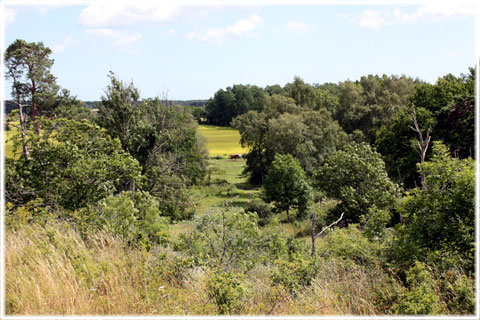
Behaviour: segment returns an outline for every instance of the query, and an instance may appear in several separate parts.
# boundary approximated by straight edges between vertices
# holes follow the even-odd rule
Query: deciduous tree
[[[295,207],[299,209],[301,215],[305,215],[307,209],[311,200],[311,188],[306,179],[305,173],[301,167],[299,161],[289,154],[284,155],[278,154],[272,163],[265,180],[264,186],[264,191],[265,197],[268,202],[273,202],[278,212],[286,209],[288,222],[290,222],[290,216],[289,212],[291,208]]]

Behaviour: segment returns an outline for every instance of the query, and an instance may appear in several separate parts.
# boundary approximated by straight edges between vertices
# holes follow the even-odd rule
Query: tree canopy
[[[265,180],[264,186],[264,192],[266,200],[273,203],[278,211],[286,210],[288,223],[290,219],[289,212],[290,208],[298,208],[300,216],[305,216],[312,197],[311,192],[311,188],[306,179],[305,173],[301,167],[299,161],[289,154],[276,154]]]

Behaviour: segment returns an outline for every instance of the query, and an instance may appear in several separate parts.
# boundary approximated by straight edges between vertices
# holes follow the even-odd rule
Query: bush
[[[339,216],[341,212],[345,212],[345,219],[354,222],[359,222],[360,216],[368,212],[368,209],[374,206],[380,209],[390,209],[395,203],[395,191],[397,187],[389,178],[385,170],[385,165],[380,154],[378,153],[367,144],[363,143],[354,143],[345,147],[344,150],[338,151],[329,156],[325,162],[324,166],[319,169],[316,179],[317,186],[326,193],[327,196],[332,197],[341,201],[334,213],[333,218]]]
[[[371,266],[381,264],[381,243],[369,241],[357,227],[354,223],[347,228],[337,228],[327,234],[321,241],[317,241],[317,252],[321,255],[332,257],[338,257],[344,260],[358,265]]]
[[[463,274],[452,270],[445,274],[445,276],[441,284],[441,291],[450,312],[454,314],[474,314],[475,310],[475,298],[474,281]]]
[[[436,291],[436,284],[431,271],[427,267],[424,263],[416,262],[414,266],[409,269],[407,273],[407,285],[410,287],[408,291],[400,295],[397,304],[393,304],[393,311],[398,314],[413,314],[418,315],[433,314],[437,314],[443,311],[440,303],[440,299]]]
[[[310,285],[313,278],[317,275],[318,269],[316,266],[316,259],[297,256],[295,258],[288,260],[279,259],[274,262],[276,269],[273,270],[271,274],[271,279],[274,284],[280,285],[287,289],[291,294],[295,295],[297,290]]]
[[[271,205],[267,203],[260,199],[255,199],[251,201],[250,201],[245,208],[246,213],[247,212],[255,212],[257,215],[259,219],[259,225],[263,226],[267,224],[270,220],[270,218],[272,215],[272,210]]]
[[[387,232],[386,228],[386,224],[391,220],[392,215],[390,211],[386,210],[378,209],[375,205],[368,209],[368,214],[360,216],[360,223],[363,225],[364,233],[369,240],[373,240],[380,239],[384,238]]]
[[[242,209],[231,207],[227,206],[222,208],[211,210],[201,217],[197,217],[193,222],[194,230],[188,234],[181,235],[179,240],[175,245],[176,249],[184,251],[195,260],[198,265],[205,265],[220,266],[226,269],[238,268],[243,269],[249,269],[257,262],[259,254],[258,250],[260,237],[258,229],[256,215],[252,213],[245,213]]]
[[[242,283],[242,278],[238,275],[226,272],[220,272],[216,271],[211,274],[208,280],[207,287],[208,296],[215,301],[219,314],[225,314],[238,313],[242,308],[246,294],[246,290]]]
[[[158,201],[148,193],[140,191],[133,195],[129,192],[125,192],[115,196],[110,196],[99,201],[96,205],[81,209],[73,213],[74,220],[83,235],[87,234],[93,230],[105,229],[113,234],[121,236],[129,244],[139,244],[149,249],[153,243],[162,244],[167,243],[169,238],[168,225],[168,219],[160,216],[160,212],[158,208]]]
[[[437,143],[433,146],[433,159],[420,165],[421,173],[426,175],[427,190],[414,189],[403,198],[399,209],[404,219],[404,223],[396,227],[396,237],[389,254],[396,264],[405,269],[409,268],[416,260],[420,260],[430,265],[434,264],[444,270],[460,267],[469,273],[473,273],[474,269],[475,247],[475,163],[473,159],[459,159],[448,157],[448,152],[444,145]]]

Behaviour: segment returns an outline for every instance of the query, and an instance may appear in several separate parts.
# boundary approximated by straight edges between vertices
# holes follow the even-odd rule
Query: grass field
[[[248,150],[241,147],[240,142],[240,135],[238,131],[234,129],[225,127],[206,125],[199,125],[199,133],[206,139],[207,143],[207,148],[209,152],[209,157],[215,157],[219,156],[223,157],[227,157],[231,154],[242,154],[248,152]]]
[[[6,131],[7,130],[4,131],[5,145],[5,155],[7,158],[11,158],[14,156],[13,153],[13,144],[11,140],[10,139],[13,135],[17,133],[18,129],[13,126],[10,126],[10,130]]]

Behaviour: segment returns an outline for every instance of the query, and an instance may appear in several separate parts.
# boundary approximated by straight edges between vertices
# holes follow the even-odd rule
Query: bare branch
[[[338,224],[342,219],[344,215],[345,211],[344,213],[343,211],[339,219],[327,226],[322,229],[322,231],[321,231],[315,235],[315,239],[316,238],[320,237],[323,233],[333,226]]]

